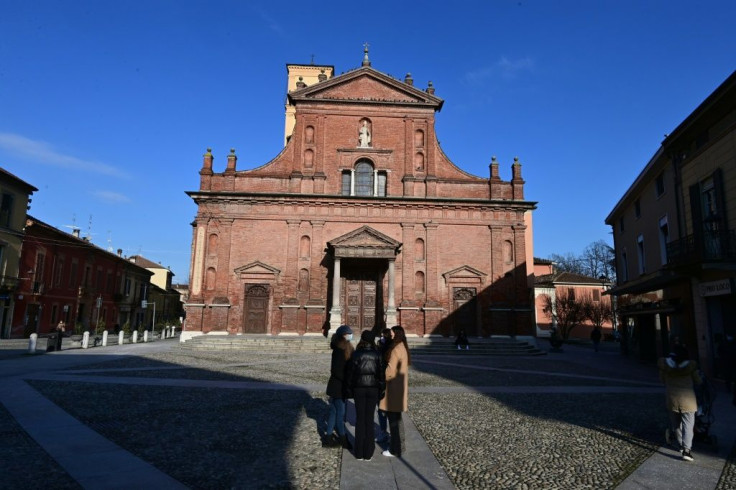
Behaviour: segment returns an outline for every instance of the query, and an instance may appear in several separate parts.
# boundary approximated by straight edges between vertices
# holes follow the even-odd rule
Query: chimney
[[[203,166],[201,170],[200,169],[200,174],[207,174],[212,175],[213,160],[212,149],[208,147],[206,152],[203,156]]]
[[[80,229],[78,228],[73,228],[72,233],[72,235],[76,238],[80,238]]]
[[[117,255],[122,258],[123,254],[122,256],[123,250],[119,248],[118,250],[117,248]]]
[[[237,157],[235,153],[235,149],[231,147],[230,152],[230,153],[227,158],[227,165],[226,172],[234,172],[236,169],[236,165]]]

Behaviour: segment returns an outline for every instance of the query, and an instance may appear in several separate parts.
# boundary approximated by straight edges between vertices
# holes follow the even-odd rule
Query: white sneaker
[[[388,450],[384,450],[382,453],[383,456],[390,457],[396,457]]]

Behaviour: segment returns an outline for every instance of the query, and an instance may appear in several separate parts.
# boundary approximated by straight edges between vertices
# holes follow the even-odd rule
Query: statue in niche
[[[371,136],[367,121],[363,119],[362,125],[359,130],[359,147],[366,148],[370,147],[371,143]]]

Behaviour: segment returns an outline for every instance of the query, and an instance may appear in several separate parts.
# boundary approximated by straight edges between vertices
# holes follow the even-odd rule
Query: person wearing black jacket
[[[332,352],[331,359],[330,376],[325,393],[329,396],[329,409],[325,437],[322,443],[323,447],[342,447],[352,449],[346,435],[345,422],[346,400],[349,397],[349,386],[347,374],[347,365],[353,352],[351,341],[353,336],[352,331],[348,325],[341,325],[332,337],[330,345]],[[337,431],[337,436],[332,432]]]
[[[369,330],[362,332],[360,341],[348,364],[348,374],[356,411],[355,442],[354,446],[355,456],[358,460],[371,460],[375,449],[374,434],[374,415],[378,401],[385,395],[385,376],[383,363],[375,345],[375,334]]]

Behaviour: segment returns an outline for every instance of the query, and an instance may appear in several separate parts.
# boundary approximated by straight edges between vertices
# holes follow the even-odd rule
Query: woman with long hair
[[[331,339],[330,346],[332,350],[330,376],[327,386],[326,392],[329,402],[329,411],[325,436],[322,443],[323,447],[337,447],[342,446],[351,450],[350,444],[346,436],[345,419],[346,402],[349,387],[347,382],[346,373],[347,364],[353,352],[353,348],[351,342],[353,334],[349,326],[341,325]],[[337,435],[333,434],[335,430]]]
[[[386,394],[379,404],[379,408],[387,412],[390,434],[389,449],[383,451],[383,455],[389,457],[400,457],[405,448],[405,442],[402,413],[408,411],[408,385],[409,367],[411,362],[409,350],[404,329],[399,325],[392,327],[393,338],[388,351],[385,375],[386,381]]]
[[[383,363],[375,345],[375,334],[368,330],[361,333],[361,338],[350,360],[348,367],[349,378],[356,411],[355,440],[355,457],[359,460],[371,460],[375,449],[374,434],[374,417],[376,406],[385,387]]]

